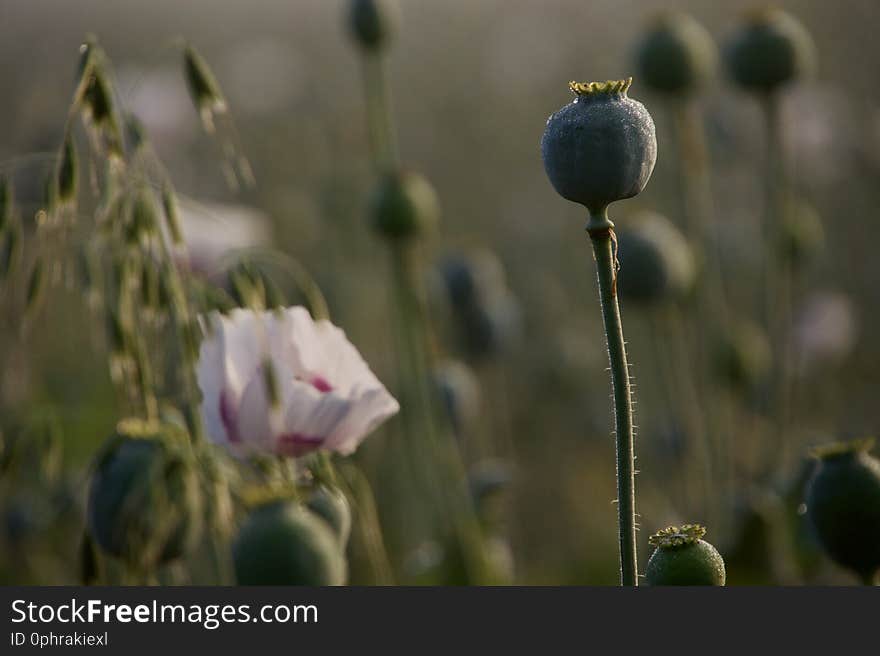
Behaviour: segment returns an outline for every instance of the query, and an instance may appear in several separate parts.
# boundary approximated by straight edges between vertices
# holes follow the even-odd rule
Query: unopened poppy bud
[[[188,437],[174,426],[126,419],[120,423],[95,465],[88,503],[88,523],[91,536],[102,550],[136,566],[151,566],[173,560],[191,549],[200,538],[202,527],[202,502],[197,471],[181,445]]]
[[[771,92],[811,72],[815,65],[815,48],[812,38],[804,26],[793,16],[779,9],[767,8],[747,16],[745,22],[733,36],[726,50],[726,61],[730,74],[734,81],[748,91],[763,93]]]
[[[872,582],[880,568],[880,461],[868,453],[874,440],[862,440],[857,442],[833,444],[813,450],[819,464],[809,484],[806,499],[808,518],[823,548],[834,561],[856,573],[866,582]]]
[[[639,73],[639,79],[654,91],[681,96],[689,95],[699,90],[714,74],[717,63],[717,55],[714,42],[706,29],[689,15],[675,12],[664,12],[651,24],[637,48],[636,63]]]
[[[434,189],[426,179],[417,173],[409,172],[399,172],[386,175],[380,183],[372,201],[372,221],[375,228],[382,236],[391,239],[406,239],[421,235],[431,230],[438,223],[439,207]]]
[[[706,532],[705,527],[694,524],[687,524],[679,527],[675,526],[668,527],[651,536],[649,540],[651,545],[656,547],[646,567],[645,578],[647,585],[654,586],[688,585],[695,586],[699,585],[720,586],[725,585],[726,575],[724,561],[714,546],[702,539]]]
[[[360,46],[366,50],[373,51],[385,48],[395,35],[399,21],[399,8],[395,0],[351,0],[348,14],[349,27],[353,36]]]
[[[347,566],[336,536],[325,521],[292,500],[277,499],[259,505],[245,520],[233,546],[233,557],[237,583],[241,585],[299,585],[316,586],[341,585],[345,582]]]
[[[347,544],[350,536],[352,522],[351,509],[347,499],[341,491],[322,485],[314,490],[309,496],[306,503],[307,507],[316,515],[322,519],[330,526],[343,550]]]
[[[618,246],[617,251],[620,267],[617,286],[620,297],[639,302],[655,302],[680,299],[690,292],[694,284],[696,269],[692,253],[686,239],[668,219],[656,213],[644,213],[636,216],[632,222],[628,222],[626,228],[617,232]]]
[[[645,186],[653,170],[657,154],[657,145],[653,120],[643,104],[626,96],[633,78],[625,80],[587,83],[570,82],[570,89],[576,96],[573,101],[549,117],[542,139],[542,153],[545,170],[556,191],[566,199],[582,204],[592,213],[601,213],[611,202],[636,196]]]

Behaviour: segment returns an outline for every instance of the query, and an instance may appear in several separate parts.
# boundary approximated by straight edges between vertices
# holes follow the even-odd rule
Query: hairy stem
[[[617,469],[617,497],[621,584],[627,586],[637,586],[637,558],[635,518],[635,497],[634,436],[631,388],[621,318],[616,292],[617,274],[616,239],[612,223],[607,216],[607,208],[603,208],[599,213],[591,210],[587,228],[592,244],[597,268],[603,320],[609,356],[614,407]]]

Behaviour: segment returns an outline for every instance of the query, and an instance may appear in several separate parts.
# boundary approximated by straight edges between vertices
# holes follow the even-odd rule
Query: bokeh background
[[[497,462],[510,472],[505,528],[520,584],[613,584],[617,581],[612,418],[594,270],[582,209],[557,197],[544,175],[538,146],[547,116],[569,100],[568,81],[618,78],[633,74],[633,50],[648,20],[660,8],[691,12],[722,44],[752,2],[509,0],[404,0],[401,31],[389,59],[401,159],[435,184],[443,217],[427,251],[428,286],[441,298],[444,262],[477,252],[489,268],[503,266],[506,292],[492,348],[466,348],[442,300],[433,305],[439,352],[466,366],[478,385],[459,437],[468,466]],[[227,247],[269,242],[306,264],[327,296],[332,315],[394,392],[394,357],[388,327],[386,256],[366,221],[365,208],[374,179],[366,133],[360,59],[345,29],[343,0],[76,0],[2,0],[0,9],[0,161],[34,183],[16,190],[23,203],[37,196],[41,164],[20,156],[55,150],[63,135],[80,43],[93,33],[110,55],[123,101],[145,124],[154,147],[186,199],[192,245],[210,259]],[[798,447],[875,432],[880,381],[880,267],[875,249],[880,237],[880,87],[873,65],[879,55],[880,4],[873,0],[778,2],[802,21],[814,36],[819,56],[818,75],[785,93],[784,125],[797,195],[815,207],[824,224],[824,248],[810,266],[794,315],[799,323],[796,435]],[[3,316],[0,350],[0,425],[7,429],[23,416],[54,416],[63,433],[50,495],[7,485],[0,489],[0,581],[61,584],[76,581],[75,548],[89,460],[119,418],[98,331],[78,295],[55,289],[39,319],[23,334],[16,316]],[[624,301],[623,310],[637,390],[638,503],[642,563],[649,553],[647,534],[679,521],[701,521],[701,473],[681,451],[670,401],[680,390],[658,356],[656,316]],[[712,160],[713,197],[724,270],[733,288],[753,284],[754,250],[762,193],[763,132],[758,105],[720,74],[702,98]],[[780,566],[773,512],[797,512],[797,494],[786,496],[799,472],[796,458],[774,483],[757,490],[745,481],[712,539],[729,561],[744,551],[741,582],[851,582],[849,575],[818,557],[807,574]],[[211,65],[226,95],[258,184],[252,190],[232,191],[221,173],[216,144],[203,134],[180,73],[179,38],[195,44]],[[630,95],[644,102],[658,123],[659,160],[645,193],[611,209],[619,225],[640,210],[659,211],[681,226],[670,122],[663,101],[647,92],[636,77]],[[388,430],[372,435],[356,456],[375,485],[380,511],[399,502],[380,481]],[[754,449],[755,419],[746,411],[728,427],[733,440]],[[69,508],[60,521],[49,509]]]

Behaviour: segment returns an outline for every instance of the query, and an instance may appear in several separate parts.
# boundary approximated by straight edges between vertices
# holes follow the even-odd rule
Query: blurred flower
[[[181,203],[179,210],[180,222],[187,253],[186,262],[190,269],[204,273],[216,272],[224,255],[232,251],[263,245],[269,241],[270,229],[268,217],[258,210],[246,206],[227,204],[203,204]]]
[[[818,362],[841,361],[852,349],[856,340],[857,326],[851,302],[844,293],[826,292],[815,293],[808,298],[798,314],[795,326],[795,337],[796,347],[799,354],[799,366],[803,372]]]
[[[349,455],[375,427],[398,411],[399,405],[375,376],[342,331],[325,320],[314,321],[304,307],[293,307],[281,311],[260,313],[239,309],[226,316],[215,313],[203,319],[208,334],[201,345],[197,376],[203,396],[202,413],[208,433],[213,441],[228,445],[235,451],[262,450],[296,457],[320,448]]]

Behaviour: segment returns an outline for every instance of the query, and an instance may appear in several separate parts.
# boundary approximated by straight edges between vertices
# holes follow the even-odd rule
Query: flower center
[[[632,77],[620,80],[610,80],[602,82],[584,82],[570,81],[569,86],[570,90],[578,96],[584,96],[604,94],[622,93],[626,93],[632,83]]]

